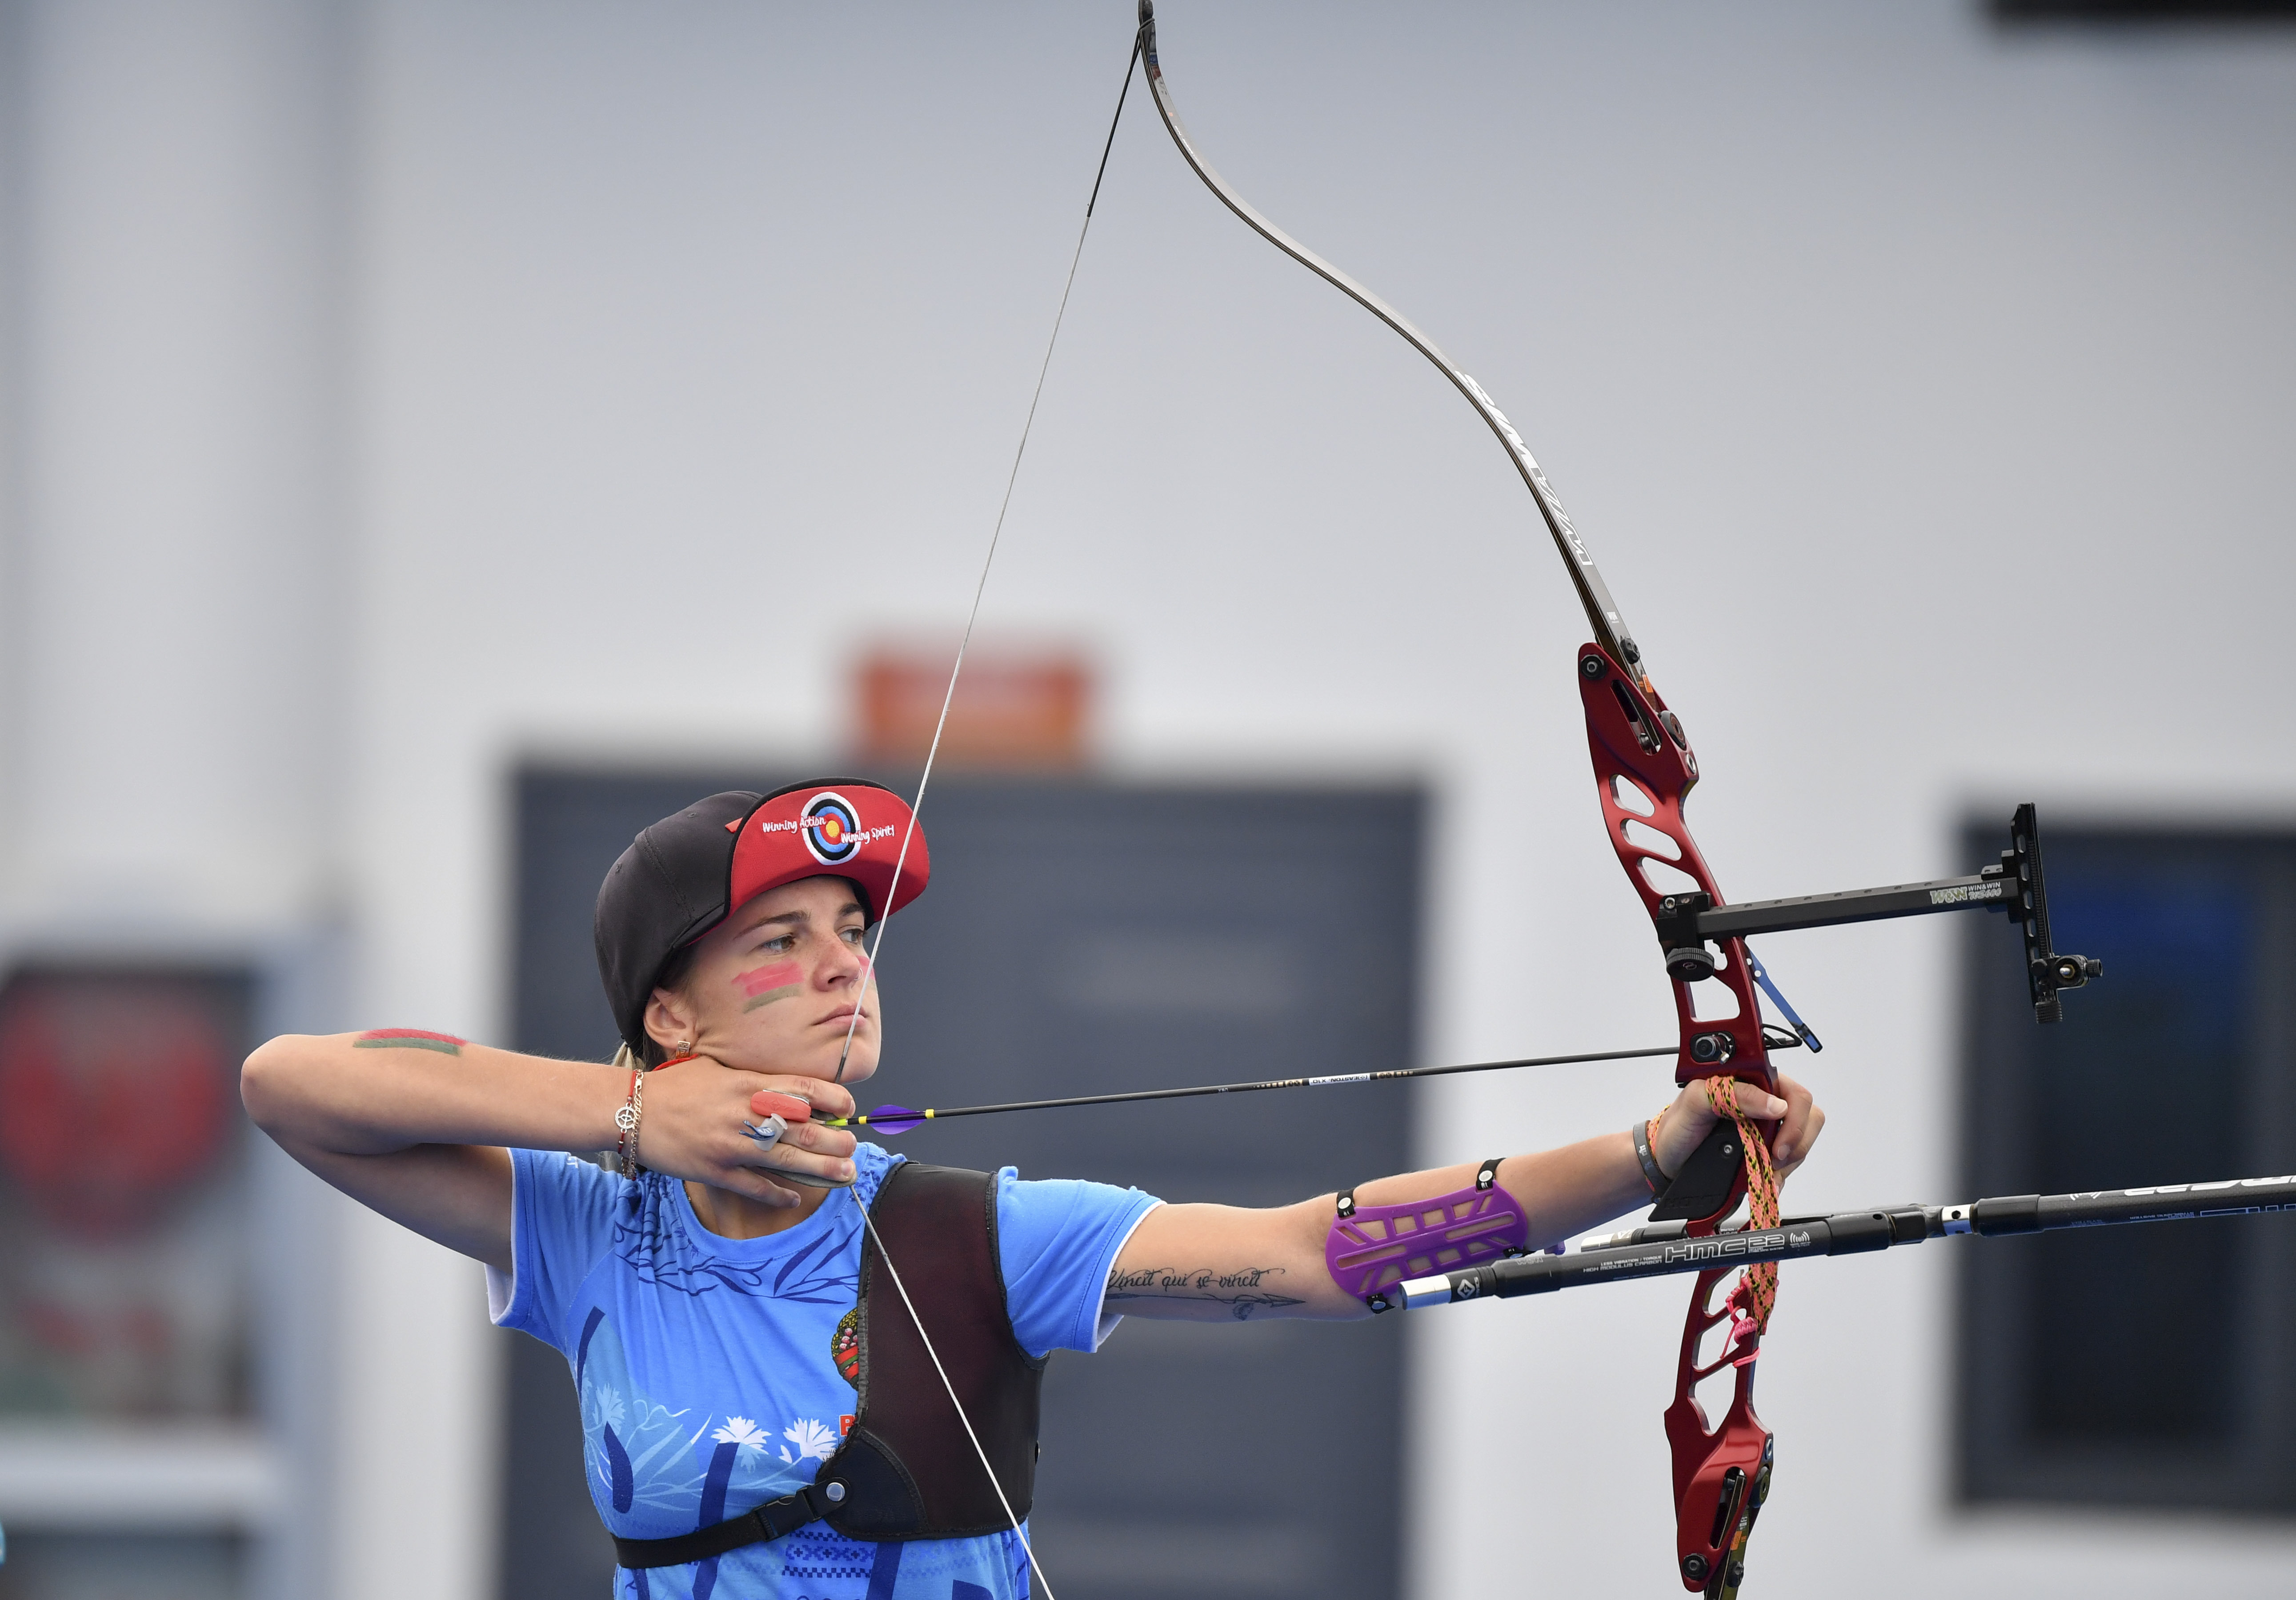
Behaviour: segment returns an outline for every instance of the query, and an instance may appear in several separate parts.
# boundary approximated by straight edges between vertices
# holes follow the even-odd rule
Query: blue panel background
[[[2103,958],[2104,978],[2066,997],[2063,1023],[2038,1028],[2024,1000],[2013,931],[1994,917],[1970,919],[1965,1098],[1968,1194],[2056,1193],[2289,1171],[2296,1158],[2289,1112],[2285,981],[2296,883],[2285,836],[2057,828],[2044,834],[2054,931],[2058,948]],[[1961,1456],[1964,1491],[1971,1499],[2296,1511],[2296,1417],[2284,1374],[2296,1349],[2287,1332],[2296,1232],[2277,1218],[2249,1223],[2224,1220],[1986,1241],[1962,1258]]]
[[[882,969],[888,1044],[884,1071],[863,1100],[938,1105],[1409,1065],[1419,934],[1422,796],[1411,790],[1160,788],[1013,780],[943,779],[926,800],[935,871],[931,891],[890,924]],[[1129,1323],[1098,1357],[1057,1357],[1047,1376],[1036,1528],[1045,1567],[1066,1600],[1157,1596],[1391,1596],[1399,1588],[1403,1326],[1392,1318],[1341,1326],[1276,1322],[1211,1327]],[[1413,1144],[1408,1087],[1379,1087],[1025,1114],[934,1125],[904,1136],[895,1147],[934,1161],[1137,1185],[1169,1198],[1278,1204],[1407,1166]],[[777,786],[780,774],[626,774],[529,770],[517,778],[516,1044],[526,1050],[602,1059],[614,1044],[590,948],[591,901],[603,872],[638,828],[706,792]],[[579,1451],[562,1362],[529,1340],[512,1354],[504,1600],[597,1592],[611,1558],[578,1481]],[[1335,1466],[1349,1483],[1344,1497],[1325,1492]]]

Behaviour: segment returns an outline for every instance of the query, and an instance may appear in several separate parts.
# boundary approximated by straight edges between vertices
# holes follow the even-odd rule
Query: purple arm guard
[[[1483,1161],[1473,1186],[1419,1202],[1383,1206],[1357,1207],[1351,1189],[1338,1196],[1338,1214],[1327,1235],[1324,1261],[1334,1283],[1379,1312],[1394,1304],[1384,1292],[1406,1278],[1433,1275],[1504,1256],[1529,1253],[1528,1221],[1510,1193],[1495,1182],[1501,1157]]]

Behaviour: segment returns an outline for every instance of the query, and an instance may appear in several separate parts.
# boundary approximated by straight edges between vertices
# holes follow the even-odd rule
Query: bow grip
[[[1717,1225],[1736,1209],[1747,1188],[1746,1169],[1739,1130],[1734,1122],[1721,1119],[1660,1194],[1650,1215],[1650,1221],[1682,1220]]]

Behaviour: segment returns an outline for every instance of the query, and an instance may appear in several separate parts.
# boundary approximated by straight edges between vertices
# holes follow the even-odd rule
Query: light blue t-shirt
[[[723,1239],[700,1225],[682,1183],[652,1172],[630,1182],[565,1153],[514,1150],[514,1274],[488,1273],[495,1323],[539,1337],[568,1358],[579,1399],[588,1484],[605,1525],[621,1538],[660,1538],[703,1529],[810,1483],[852,1424],[857,1399],[853,1338],[865,1209],[899,1158],[867,1143],[855,1150],[857,1178],[798,1227],[758,1240]],[[861,1543],[817,1522],[782,1538],[679,1567],[616,1571],[616,1600],[1024,1600],[1030,1589],[1026,1555],[1012,1532],[964,1539]],[[1135,1226],[1159,1202],[1142,1192],[1073,1180],[1021,1182],[1010,1167],[998,1173],[998,1244],[1013,1333],[1029,1355],[1095,1349],[1119,1319],[1101,1309],[1107,1276]]]

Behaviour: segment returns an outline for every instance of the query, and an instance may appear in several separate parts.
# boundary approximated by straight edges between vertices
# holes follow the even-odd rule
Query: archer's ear
[[[686,997],[677,990],[658,988],[652,991],[644,1015],[644,1025],[648,1035],[668,1054],[675,1054],[679,1041],[691,1041],[694,1030],[690,1005]]]

